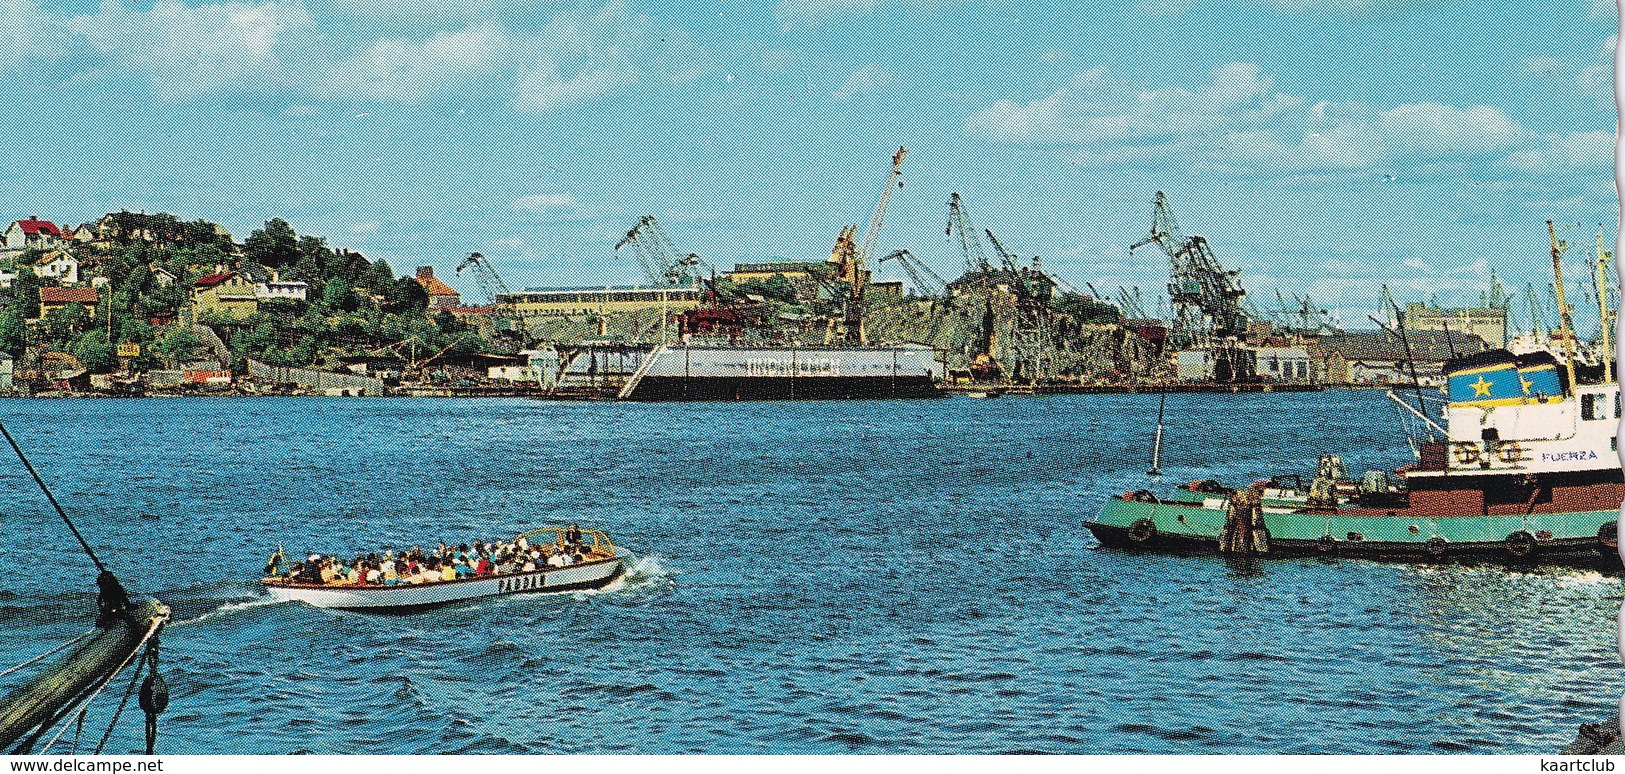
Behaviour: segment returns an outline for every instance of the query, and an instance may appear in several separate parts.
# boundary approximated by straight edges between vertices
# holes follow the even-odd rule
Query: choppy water
[[[193,753],[666,752],[1548,752],[1571,740],[1577,723],[1605,718],[1625,687],[1613,649],[1619,580],[1577,570],[1511,574],[1498,568],[1424,567],[1307,558],[1240,568],[1211,558],[1132,555],[1098,548],[1080,523],[1109,493],[1141,487],[1155,395],[896,402],[656,405],[551,403],[520,400],[196,400],[0,402],[1,415],[131,589],[160,595],[182,619],[163,638],[173,703],[163,722],[162,750]],[[401,618],[263,603],[255,579],[269,548],[324,552],[498,536],[565,519],[603,527],[640,555],[633,575],[609,593],[499,598]],[[1355,470],[1404,461],[1393,408],[1379,393],[1171,397],[1166,481],[1307,471],[1317,453],[1343,451]],[[0,662],[15,663],[89,627],[92,572],[14,463],[0,461],[0,618],[9,631]],[[135,749],[140,724],[127,722],[111,749]]]

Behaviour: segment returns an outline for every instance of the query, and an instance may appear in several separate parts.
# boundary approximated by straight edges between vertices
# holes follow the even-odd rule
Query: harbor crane
[[[1128,319],[1148,319],[1152,316],[1145,308],[1142,294],[1139,287],[1135,286],[1131,289],[1119,286],[1116,302],[1121,314]]]
[[[948,224],[945,233],[951,237],[957,235],[967,272],[989,274],[993,269],[986,256],[979,234],[971,225],[961,196],[955,192],[950,195]]]
[[[1014,366],[1011,370],[1013,378],[1025,377],[1036,382],[1045,377],[1044,357],[1049,347],[1049,303],[1054,285],[1040,270],[1020,267],[1016,256],[1010,252],[991,230],[984,230],[989,242],[999,256],[1004,269],[1009,276],[1009,285],[1014,298],[1017,312],[1012,343]]]
[[[1149,235],[1130,246],[1130,254],[1142,247],[1156,243],[1171,261],[1169,296],[1174,312],[1172,337],[1176,346],[1183,348],[1212,346],[1237,339],[1245,333],[1248,317],[1243,307],[1245,292],[1236,280],[1238,271],[1223,269],[1205,238],[1199,235],[1183,236],[1167,202],[1166,194],[1159,190],[1155,196],[1153,222]]]
[[[691,253],[680,257],[665,229],[653,215],[645,215],[639,220],[613,248],[617,251],[626,246],[632,246],[641,267],[654,288],[698,288],[702,275],[700,269],[710,267],[695,254]]]
[[[927,265],[906,249],[897,249],[878,260],[876,264],[883,264],[890,260],[898,263],[908,275],[914,286],[924,297],[934,300],[945,297],[946,282]]]
[[[477,252],[473,252],[455,268],[455,273],[461,275],[466,269],[472,269],[476,283],[490,304],[494,306],[501,303],[500,297],[510,294],[509,288],[483,254]]]
[[[497,333],[525,338],[526,330],[522,320],[506,300],[511,291],[487,258],[481,252],[472,252],[455,268],[455,273],[460,275],[466,270],[472,270],[477,285],[493,309],[492,321]]]
[[[878,202],[860,242],[856,240],[856,226],[849,225],[842,228],[829,260],[837,268],[836,279],[848,285],[842,308],[842,338],[848,345],[861,346],[867,342],[863,319],[863,295],[871,275],[868,266],[884,220],[884,215],[894,188],[901,188],[900,175],[901,165],[907,153],[906,147],[899,147],[891,159],[891,166]]]

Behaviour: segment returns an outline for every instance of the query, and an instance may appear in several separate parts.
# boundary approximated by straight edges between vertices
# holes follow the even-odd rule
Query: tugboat
[[[1444,426],[1391,391],[1388,395],[1424,423],[1429,436],[1414,443],[1416,461],[1393,471],[1369,471],[1358,482],[1347,478],[1340,458],[1326,455],[1308,486],[1297,475],[1279,476],[1234,490],[1211,480],[1185,484],[1166,500],[1144,489],[1114,497],[1086,527],[1106,546],[1166,550],[1190,549],[1254,556],[1321,554],[1437,561],[1457,556],[1552,561],[1602,556],[1607,565],[1619,563],[1617,525],[1625,484],[1617,451],[1621,390],[1608,362],[1590,385],[1578,378],[1568,305],[1560,298],[1565,362],[1545,350],[1518,355],[1501,348],[1446,361]],[[1553,234],[1554,269],[1561,289],[1560,247]],[[1604,312],[1604,351],[1611,351],[1609,316]]]
[[[555,566],[539,563],[534,570],[475,575],[455,579],[386,584],[339,580],[328,582],[277,573],[261,580],[270,596],[275,600],[303,602],[316,607],[375,612],[410,612],[476,598],[530,592],[554,593],[603,588],[622,576],[628,552],[614,545],[603,531],[577,529],[573,527],[546,527],[525,532],[515,538],[515,544],[562,549],[580,559],[569,564]],[[555,537],[550,546],[533,538],[548,532]],[[279,564],[279,557],[273,557],[272,566]]]

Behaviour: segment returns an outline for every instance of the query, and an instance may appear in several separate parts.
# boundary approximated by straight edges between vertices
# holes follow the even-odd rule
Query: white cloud
[[[554,194],[537,194],[524,196],[514,200],[511,205],[515,211],[521,211],[540,212],[552,209],[573,209],[577,207],[578,203],[574,196],[568,193],[558,193]]]
[[[1263,76],[1256,64],[1233,63],[1211,70],[1207,85],[1194,91],[1179,87],[1135,92],[1111,80],[1106,68],[1095,68],[1075,75],[1069,84],[1046,97],[1021,105],[1005,99],[972,117],[966,128],[970,134],[1004,142],[1078,143],[1178,135],[1199,131],[1222,130],[1273,116],[1300,103],[1296,98],[1273,92],[1270,78]]]
[[[53,20],[43,9],[37,0],[0,0],[0,20],[5,20],[0,26],[0,67],[33,58],[52,55],[60,50],[62,34]]]
[[[1303,98],[1275,91],[1272,80],[1251,63],[1232,63],[1210,71],[1206,84],[1198,88],[1171,87],[1135,90],[1113,79],[1103,67],[1077,74],[1068,85],[1047,96],[1021,105],[1005,99],[972,116],[966,123],[967,134],[999,142],[1087,146],[1074,159],[1084,165],[1126,164],[1180,158],[1190,165],[1237,169],[1362,169],[1392,159],[1422,159],[1491,154],[1509,149],[1526,133],[1522,127],[1497,108],[1482,105],[1462,108],[1431,102],[1409,103],[1378,111],[1360,104],[1323,101],[1309,104]]]
[[[541,113],[636,86],[655,88],[695,80],[709,68],[705,53],[682,30],[656,29],[648,17],[628,12],[622,0],[610,0],[602,7],[558,12],[541,27],[509,27],[490,18],[439,31],[379,36],[379,24],[356,25],[353,19],[327,17],[319,26],[299,0],[228,0],[189,6],[181,0],[158,0],[146,11],[108,0],[95,12],[72,17],[55,16],[41,9],[38,0],[0,0],[0,67],[22,59],[59,55],[76,45],[95,55],[79,77],[131,74],[146,80],[159,99],[179,100],[220,93],[281,94],[323,102],[378,102],[412,104],[453,94],[493,96],[523,110]],[[420,27],[451,5],[442,0],[429,0],[422,14],[402,13],[398,28]],[[368,0],[339,0],[337,10],[387,12],[383,4]],[[463,19],[481,16],[479,9],[509,0],[476,0],[483,5],[463,7]]]
[[[329,76],[311,85],[318,94],[373,101],[418,102],[440,91],[466,86],[472,78],[492,72],[511,47],[506,31],[492,23],[480,23],[456,31],[438,32],[423,41],[391,39],[377,41],[365,50],[338,63],[331,68]]]
[[[831,94],[832,99],[839,101],[848,101],[857,96],[873,93],[889,84],[892,78],[889,72],[872,63],[855,71],[836,89]]]
[[[65,24],[117,66],[145,75],[160,98],[177,99],[194,96],[253,79],[277,78],[282,69],[281,55],[288,39],[313,28],[312,18],[302,7],[278,2],[231,2],[190,7],[176,0],[158,0],[148,12],[133,12],[112,0],[94,14],[75,17]]]
[[[1508,156],[1507,163],[1517,169],[1533,172],[1612,168],[1615,149],[1615,135],[1613,131],[1600,131],[1576,132],[1549,137],[1543,145],[1518,151]]]
[[[1617,0],[1590,0],[1589,7],[1589,11],[1592,16],[1605,18],[1618,15],[1618,9]]]

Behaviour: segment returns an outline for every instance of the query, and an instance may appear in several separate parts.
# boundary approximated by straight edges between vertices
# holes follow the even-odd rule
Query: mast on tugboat
[[[1564,340],[1564,348],[1569,391],[1572,393],[1578,384],[1574,365],[1575,347],[1571,309],[1566,302],[1565,285],[1562,270],[1562,255],[1568,245],[1557,238],[1553,221],[1547,220],[1555,282],[1555,292],[1560,320],[1560,327]]]

